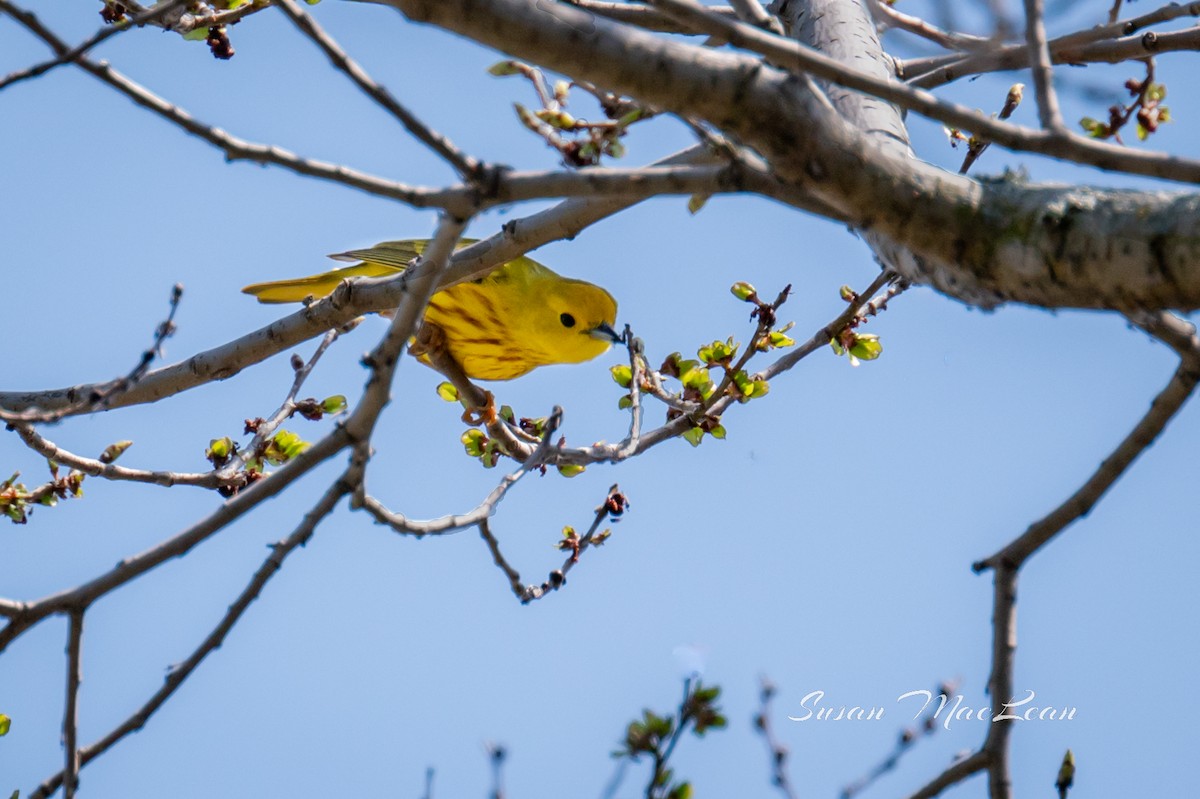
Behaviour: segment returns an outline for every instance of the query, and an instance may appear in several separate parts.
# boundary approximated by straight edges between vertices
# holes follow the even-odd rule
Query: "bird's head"
[[[545,310],[539,321],[539,327],[555,363],[577,363],[593,359],[607,351],[612,344],[623,340],[614,328],[618,305],[607,291],[593,284],[573,279],[561,279],[545,296]]]

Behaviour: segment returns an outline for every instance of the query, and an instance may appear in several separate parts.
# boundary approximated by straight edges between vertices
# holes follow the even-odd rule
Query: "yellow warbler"
[[[444,289],[433,296],[423,318],[443,329],[446,349],[471,379],[506,380],[523,375],[541,365],[585,362],[607,351],[613,342],[621,340],[614,330],[617,304],[608,291],[584,281],[563,277],[531,259],[522,256],[499,267],[484,278]],[[331,293],[344,279],[358,276],[383,277],[402,271],[426,247],[428,240],[403,240],[332,256],[340,260],[354,260],[360,263],[304,278],[254,284],[241,289],[264,303],[300,302],[308,297],[322,297]],[[464,238],[462,246],[473,242]]]

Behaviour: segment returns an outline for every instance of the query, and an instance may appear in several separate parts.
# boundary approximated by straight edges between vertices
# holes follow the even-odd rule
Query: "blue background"
[[[538,581],[563,558],[552,546],[566,523],[582,529],[614,480],[633,503],[607,547],[587,554],[564,591],[522,608],[474,531],[423,541],[403,539],[342,507],[285,566],[229,638],[149,723],[82,772],[84,796],[421,795],[427,765],[436,769],[435,796],[482,796],[490,784],[484,742],[507,745],[506,786],[513,797],[601,794],[626,723],[646,707],[669,711],[695,656],[722,694],[731,728],[679,746],[676,768],[706,795],[771,796],[767,752],[751,728],[760,674],[779,683],[776,726],[803,796],[831,796],[887,754],[917,708],[896,696],[957,678],[966,703],[982,707],[989,665],[991,580],[969,569],[1069,495],[1133,426],[1174,370],[1175,356],[1112,314],[1006,309],[984,314],[917,287],[866,328],[882,336],[884,357],[856,369],[824,350],[772,383],[770,396],[726,414],[727,441],[670,442],[618,467],[593,467],[577,479],[529,478],[507,497],[493,527],[526,582]],[[0,94],[3,388],[54,388],[124,374],[147,344],[175,281],[187,286],[167,358],[172,362],[251,331],[282,314],[237,293],[242,284],[324,270],[323,253],[432,233],[434,215],[266,167],[224,163],[219,152],[148,114],[81,71],[65,67]],[[1079,795],[1181,795],[1190,790],[1196,702],[1195,457],[1200,421],[1193,402],[1093,513],[1036,556],[1021,575],[1016,691],[1036,690],[1038,704],[1078,708],[1073,721],[1018,724],[1012,739],[1016,794],[1048,796],[1064,749],[1076,751]],[[755,197],[716,197],[695,217],[682,197],[653,200],[534,255],[557,270],[607,286],[654,359],[732,334],[744,342],[751,328],[727,286],[746,279],[771,294],[790,281],[796,292],[781,314],[805,338],[840,311],[839,285],[865,286],[877,271],[865,246],[842,228]],[[230,30],[237,57],[215,62],[205,46],[148,28],[116,37],[94,53],[203,120],[244,137],[413,183],[440,185],[453,176],[344,79],[279,12],[265,11]],[[214,625],[277,540],[287,534],[343,464],[339,458],[192,552],[98,602],[86,615],[80,741],[91,742],[129,716]],[[312,12],[399,99],[474,155],[524,168],[554,168],[555,155],[515,121],[512,102],[534,103],[529,84],[485,74],[498,55],[377,6],[323,3]],[[37,511],[28,526],[0,526],[0,596],[29,600],[77,584],[178,531],[217,506],[214,493],[87,480],[84,499]],[[68,421],[45,433],[66,448],[93,456],[116,439],[134,439],[124,465],[202,472],[206,443],[277,407],[292,379],[285,354],[240,375],[157,403]],[[471,509],[501,477],[463,456],[457,410],[436,398],[434,372],[407,361],[376,436],[369,489],[393,509],[425,517]],[[0,747],[0,790],[28,790],[60,768],[65,622],[55,618],[23,636],[0,660],[0,709],[14,720]],[[628,425],[607,370],[618,353],[581,366],[546,368],[496,389],[500,401],[531,417],[564,405],[569,443],[620,439]],[[924,741],[868,795],[905,795],[985,736],[986,724],[963,720]],[[386,326],[372,317],[328,353],[303,394],[357,396],[366,374],[357,361]],[[1197,108],[1184,54],[1159,60],[1175,119],[1151,143],[1194,158]],[[1106,112],[1087,86],[1115,93],[1138,67],[1060,71],[1068,120]],[[1033,180],[1148,185],[992,148],[975,168],[980,174],[1023,165]],[[685,127],[665,118],[635,128],[626,162],[641,164],[691,143]],[[789,723],[804,695],[817,689],[834,705],[884,705],[883,721]],[[95,4],[35,4],[37,13],[72,43],[96,31]],[[45,59],[47,49],[0,16],[0,73]],[[909,117],[918,153],[953,170],[961,161],[936,124]],[[46,467],[11,434],[0,435],[0,468],[40,483]],[[995,111],[1013,75],[956,84],[945,95]],[[486,237],[532,204],[477,218],[468,233]],[[1056,30],[1099,21],[1111,3],[1093,2]],[[620,797],[643,793],[646,764],[629,769]],[[984,796],[979,776],[946,795]],[[1036,125],[1031,92],[1014,120]],[[330,422],[289,425],[314,440]]]

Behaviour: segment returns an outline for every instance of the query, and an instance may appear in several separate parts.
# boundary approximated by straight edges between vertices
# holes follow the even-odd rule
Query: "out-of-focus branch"
[[[902,12],[884,0],[872,0],[872,13],[888,27],[907,32],[928,40],[946,49],[956,51],[977,51],[996,46],[996,42],[988,38],[946,30],[939,27],[921,18]]]
[[[635,25],[646,30],[666,33],[703,34],[698,30],[693,30],[651,7],[625,2],[610,2],[606,0],[563,0],[581,9],[614,21]],[[732,7],[710,6],[713,13],[736,18],[738,13]]]
[[[783,35],[783,27],[777,18],[768,13],[759,0],[730,0],[730,5],[740,20],[777,35]]]
[[[1064,132],[1064,127],[1054,87],[1051,60],[1044,21],[1043,0],[1024,0],[1026,20],[1026,44],[1030,54],[1030,63],[1041,125],[1044,129],[1054,132]]]
[[[754,719],[754,726],[762,736],[768,750],[772,773],[772,782],[786,799],[797,799],[798,795],[790,780],[787,769],[788,749],[775,736],[771,721],[770,704],[775,694],[775,685],[764,677],[761,682],[760,695],[760,708]]]
[[[1147,27],[1187,16],[1200,16],[1200,3],[1171,3],[1142,17],[1113,24],[1098,26],[1055,38],[1047,43],[1051,63],[1075,64],[1093,62],[1114,63],[1169,51],[1185,51],[1197,49],[1197,28],[1163,33],[1138,33]],[[996,71],[1021,69],[1029,66],[1031,57],[1028,44],[1009,44],[963,56],[940,56],[913,59],[899,62],[900,73],[912,86],[929,89],[969,76]]]

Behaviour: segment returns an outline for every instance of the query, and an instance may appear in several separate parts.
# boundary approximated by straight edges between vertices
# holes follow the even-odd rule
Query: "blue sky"
[[[984,314],[918,287],[869,326],[884,342],[884,357],[857,369],[823,352],[772,383],[770,396],[726,414],[727,441],[671,442],[619,467],[594,467],[577,479],[529,478],[507,497],[493,528],[529,583],[562,562],[553,546],[563,525],[585,526],[611,482],[619,482],[633,504],[607,547],[587,554],[564,590],[528,608],[517,605],[476,533],[407,541],[342,507],[286,565],[232,634],[146,727],[83,771],[84,796],[421,795],[426,767],[436,768],[436,796],[482,795],[490,785],[484,742],[502,741],[511,753],[505,776],[510,796],[600,795],[614,765],[608,755],[642,707],[669,710],[680,694],[679,646],[703,651],[704,679],[722,685],[730,729],[681,744],[676,767],[704,795],[772,796],[765,748],[750,728],[760,674],[778,683],[776,732],[792,750],[792,777],[805,796],[830,796],[885,755],[911,714],[896,696],[958,678],[966,703],[982,706],[989,661],[991,580],[969,569],[1071,493],[1139,418],[1175,368],[1173,355],[1112,315],[1008,308]],[[243,284],[326,269],[325,253],[432,232],[433,215],[268,168],[232,163],[78,71],[66,68],[0,93],[3,389],[56,387],[125,373],[146,345],[176,281],[187,287],[167,355],[172,362],[260,327],[283,313],[238,294]],[[1036,557],[1021,574],[1017,690],[1078,711],[1073,721],[1019,724],[1012,741],[1018,794],[1048,795],[1064,749],[1075,749],[1080,793],[1183,795],[1196,687],[1194,499],[1200,421],[1193,403],[1093,512]],[[841,228],[754,197],[715,198],[695,217],[678,197],[648,202],[534,255],[555,270],[607,286],[653,358],[751,330],[728,285],[746,279],[768,294],[791,282],[796,292],[780,314],[806,336],[837,314],[839,285],[866,286],[876,270],[865,246]],[[239,135],[414,183],[445,183],[451,175],[329,66],[279,12],[264,12],[231,30],[236,58],[218,63],[205,48],[147,28],[108,41],[96,54],[204,120]],[[131,713],[212,627],[267,553],[265,545],[287,534],[342,464],[333,462],[194,551],[97,603],[86,618],[80,740],[93,741]],[[510,104],[533,100],[528,84],[485,74],[497,55],[378,7],[324,2],[312,12],[379,81],[472,154],[524,168],[553,168],[555,155],[517,124]],[[27,527],[0,527],[0,596],[29,600],[78,583],[212,511],[220,498],[202,491],[88,481],[84,499],[37,512]],[[201,470],[208,439],[239,433],[244,418],[273,411],[291,383],[286,355],[168,401],[61,423],[47,437],[85,455],[125,437],[136,442],[123,461],[137,467]],[[434,372],[408,361],[377,435],[369,486],[390,507],[420,517],[472,508],[500,477],[462,455],[458,411],[436,398]],[[65,625],[54,619],[26,635],[0,659],[0,709],[14,720],[0,744],[0,790],[28,790],[59,768]],[[619,439],[628,424],[608,373],[616,355],[495,386],[499,400],[532,417],[564,405],[568,442]],[[869,796],[904,795],[983,739],[985,724],[963,721],[923,742]],[[385,328],[373,317],[329,351],[304,394],[357,396],[366,375],[358,360]],[[1194,155],[1188,120],[1200,112],[1176,57],[1160,63],[1177,123],[1164,127],[1157,146]],[[1023,164],[1033,180],[1148,185],[991,149],[975,169],[984,174]],[[884,721],[787,723],[814,689],[834,704],[885,706]],[[690,143],[684,127],[662,118],[629,137],[629,164],[651,160]],[[38,4],[36,11],[71,42],[91,35],[99,21],[92,6]],[[0,17],[0,74],[44,59],[45,48]],[[36,482],[45,467],[10,434],[0,437],[0,468]],[[998,109],[1012,76],[953,86],[949,96]],[[938,125],[909,119],[921,156],[957,168]],[[490,212],[469,228],[478,237],[539,205]],[[1131,67],[1081,72],[1080,81],[1119,88]],[[1102,116],[1104,104],[1067,92],[1067,117]],[[643,771],[631,768],[619,797],[643,793]],[[293,430],[315,439],[329,423],[295,423]],[[983,796],[979,777],[946,795]],[[1015,119],[1035,120],[1031,103]]]

